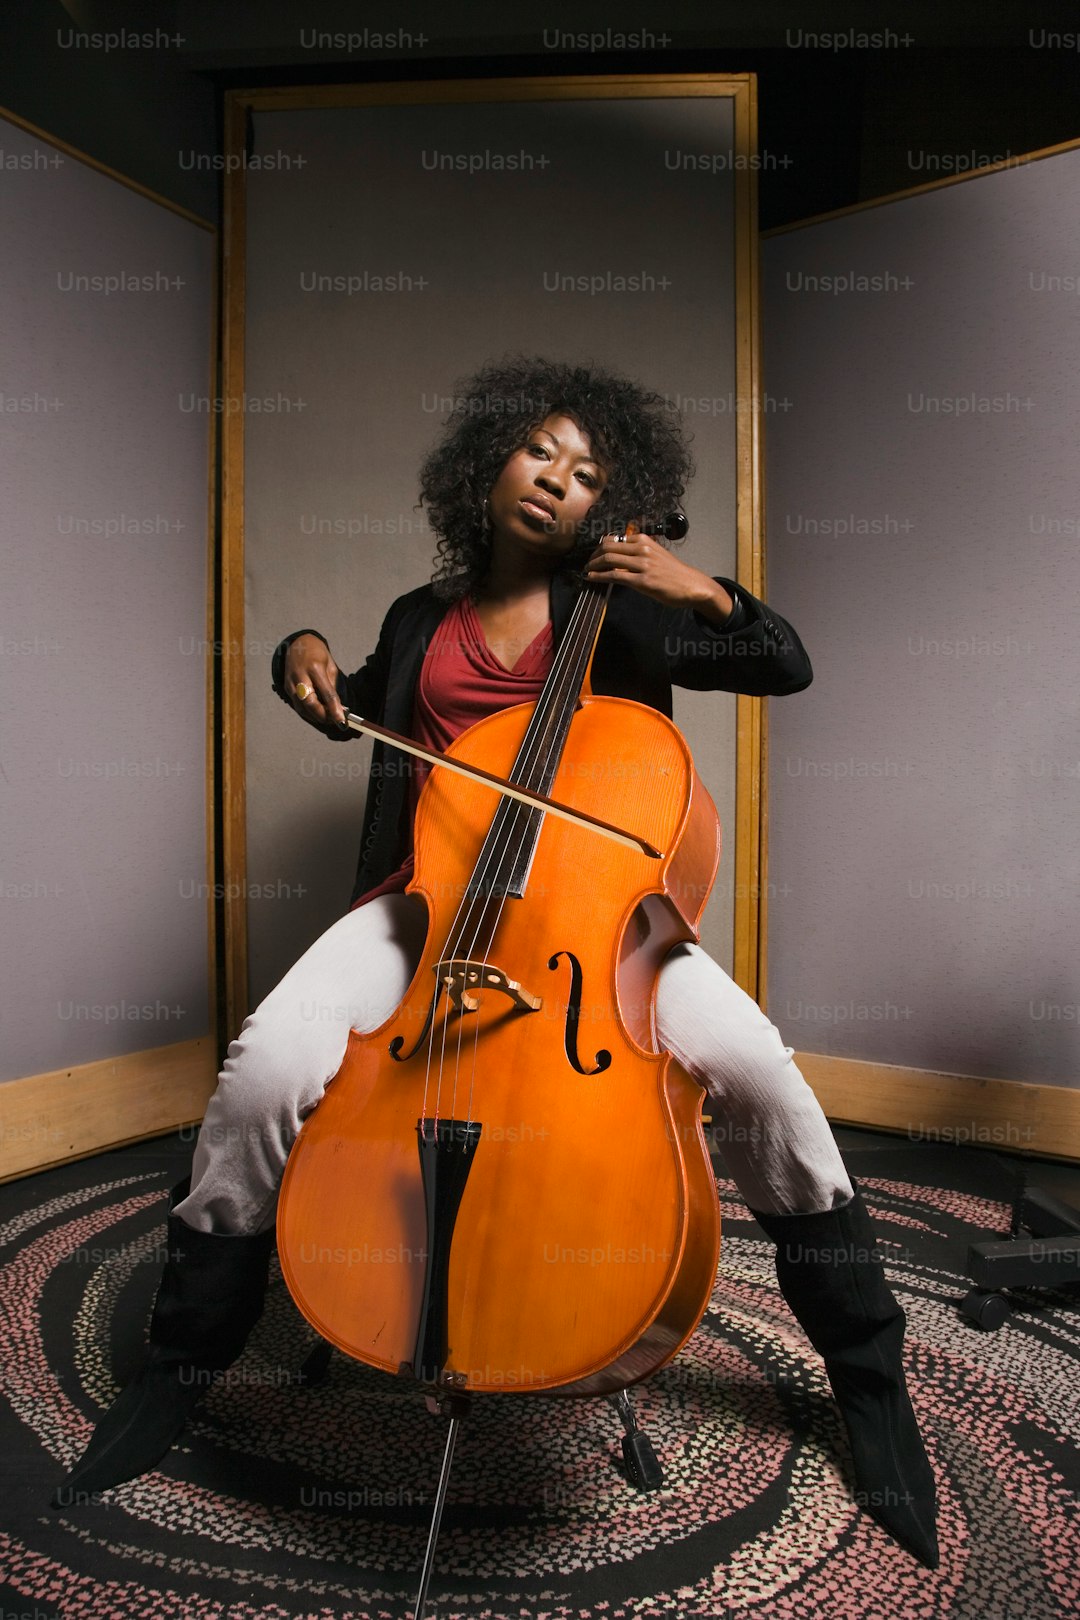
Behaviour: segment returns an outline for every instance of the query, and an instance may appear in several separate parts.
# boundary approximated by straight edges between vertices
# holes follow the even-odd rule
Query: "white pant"
[[[344,915],[319,938],[250,1015],[230,1048],[195,1147],[190,1194],[174,1212],[195,1230],[247,1235],[274,1225],[279,1183],[292,1142],[342,1062],[350,1028],[376,1029],[403,999],[423,947],[427,913],[422,902],[392,893]],[[670,952],[658,978],[656,1009],[659,1041],[711,1093],[714,1137],[748,1207],[768,1213],[816,1213],[845,1204],[853,1190],[824,1114],[776,1029],[758,1007],[699,946],[679,945]]]

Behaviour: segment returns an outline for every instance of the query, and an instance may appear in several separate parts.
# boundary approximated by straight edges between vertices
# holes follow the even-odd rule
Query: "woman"
[[[593,691],[646,702],[670,716],[672,684],[770,696],[802,690],[813,674],[793,628],[740,587],[683,563],[648,532],[617,538],[630,515],[652,521],[678,505],[691,469],[683,439],[659,397],[599,369],[516,359],[486,368],[461,388],[464,408],[422,468],[422,495],[439,539],[435,580],[394,603],[366,665],[346,678],[317,631],[296,631],[274,653],[273,687],[309,724],[342,741],[345,707],[440,749],[483,714],[537,697],[583,578],[614,586],[592,668]],[[145,1472],[165,1455],[206,1383],[235,1360],[262,1308],[280,1179],[291,1143],[341,1063],[350,1026],[373,1030],[400,1004],[419,958],[427,919],[423,903],[404,892],[411,876],[411,828],[421,773],[391,768],[376,745],[353,906],[309,949],[246,1022],[229,1053],[196,1146],[190,1185],[176,1189],[169,1221],[169,1257],[153,1314],[147,1366],[105,1416],[57,1500],[62,1504]],[[699,946],[683,944],[671,951],[659,975],[655,1011],[661,1044],[706,1087],[725,1120],[726,1163],[754,1217],[774,1242],[780,1289],[824,1361],[848,1431],[861,1504],[924,1564],[937,1566],[934,1481],[906,1390],[902,1364],[903,1312],[887,1286],[862,1198],[848,1178],[827,1122],[775,1027]],[[347,1011],[336,1023],[300,1015],[313,997]]]

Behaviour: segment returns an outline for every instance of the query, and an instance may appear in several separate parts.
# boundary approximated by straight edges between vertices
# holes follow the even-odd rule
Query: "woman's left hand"
[[[698,569],[676,558],[660,541],[641,533],[629,533],[625,540],[606,534],[584,568],[585,578],[595,584],[622,583],[667,605],[693,609],[714,622],[721,623],[731,614],[734,604],[730,594],[712,578]]]

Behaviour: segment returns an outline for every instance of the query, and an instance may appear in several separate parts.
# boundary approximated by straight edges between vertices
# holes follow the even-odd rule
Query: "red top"
[[[491,650],[472,602],[466,596],[445,615],[429,645],[419,675],[411,729],[412,738],[425,746],[442,751],[469,726],[495,712],[518,703],[536,701],[551,667],[553,656],[552,626],[549,621],[523,652],[511,671],[506,668]],[[383,894],[403,892],[413,877],[414,856],[410,851],[400,869],[354,902],[351,910]],[[421,789],[432,766],[416,760],[410,793],[408,817],[412,825]]]

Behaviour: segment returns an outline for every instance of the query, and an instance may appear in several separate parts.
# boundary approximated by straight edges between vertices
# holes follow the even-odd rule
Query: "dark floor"
[[[981,1147],[952,1149],[958,1153],[971,1152],[1000,1161],[1002,1168],[1003,1199],[1020,1183],[1020,1178],[1026,1176],[1028,1185],[1042,1190],[1080,1210],[1080,1163],[1037,1158],[1027,1155],[988,1150]],[[197,1129],[194,1125],[176,1133],[137,1143],[110,1153],[123,1155],[124,1174],[165,1172],[172,1182],[180,1180],[189,1170]],[[837,1125],[832,1128],[837,1142],[844,1155],[894,1150],[899,1146],[914,1146],[906,1135]],[[8,1183],[2,1203],[5,1210],[11,1212],[20,1208],[16,1183]]]
[[[991,1156],[1001,1161],[1014,1177],[1026,1176],[1028,1184],[1080,1209],[1080,1162],[1052,1160],[995,1150]],[[867,1152],[877,1149],[888,1149],[909,1141],[906,1136],[834,1125],[833,1133],[842,1153]],[[985,1154],[986,1148],[970,1149]]]

